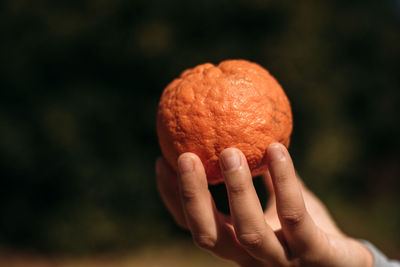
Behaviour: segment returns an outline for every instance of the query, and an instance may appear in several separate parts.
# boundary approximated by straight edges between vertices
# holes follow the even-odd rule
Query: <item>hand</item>
[[[200,159],[194,153],[183,153],[178,160],[178,176],[169,168],[164,159],[160,158],[156,165],[158,188],[164,202],[176,221],[179,225],[190,230],[195,243],[199,246],[225,259],[231,260],[242,266],[320,266],[367,267],[373,265],[373,257],[367,248],[357,241],[343,234],[337,227],[322,203],[304,186],[296,175],[289,153],[284,146],[278,143],[270,144],[267,153],[267,159],[270,171],[264,176],[266,187],[271,195],[264,213],[253,185],[250,171],[248,167],[246,158],[240,150],[232,148],[225,149],[220,156],[220,164],[228,193],[231,216],[227,216],[217,211],[212,197],[208,189],[206,175]]]

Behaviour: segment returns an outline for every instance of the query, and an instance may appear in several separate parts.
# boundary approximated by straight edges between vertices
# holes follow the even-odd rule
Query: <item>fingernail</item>
[[[235,170],[236,169],[240,167],[240,156],[236,150],[234,149],[226,149],[228,150],[224,150],[221,154],[222,164],[225,171]]]
[[[285,159],[285,156],[282,149],[282,145],[279,143],[272,143],[268,148],[268,156],[271,161],[280,161]]]
[[[193,160],[191,157],[187,156],[183,156],[178,159],[178,167],[179,171],[181,174],[188,173],[192,172],[194,169],[194,165]]]

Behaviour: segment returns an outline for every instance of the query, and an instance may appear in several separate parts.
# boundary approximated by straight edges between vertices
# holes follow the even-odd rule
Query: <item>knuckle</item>
[[[203,235],[198,234],[197,235],[193,235],[193,239],[195,244],[199,247],[204,249],[211,250],[216,247],[217,240],[216,238],[210,235],[201,234]]]
[[[237,195],[241,195],[248,191],[249,187],[247,183],[240,182],[238,183],[229,185],[228,189],[231,194]]]
[[[183,187],[181,190],[181,194],[182,200],[186,202],[191,201],[197,198],[197,191],[193,188],[187,187]]]
[[[286,182],[290,179],[290,175],[285,171],[280,171],[282,172],[275,173],[274,176],[275,183],[278,183],[276,184],[283,186],[281,185],[285,185]]]
[[[293,211],[291,212],[287,212],[283,214],[280,215],[280,220],[281,218],[282,223],[288,226],[295,227],[301,224],[304,220],[305,214],[304,212],[297,211]]]
[[[248,233],[244,234],[240,234],[238,237],[239,242],[245,247],[249,249],[256,249],[261,247],[263,242],[263,237],[261,234],[257,233]]]

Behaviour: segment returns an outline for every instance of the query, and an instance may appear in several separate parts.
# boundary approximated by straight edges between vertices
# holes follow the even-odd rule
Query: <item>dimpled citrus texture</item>
[[[218,159],[219,154],[226,148],[235,147],[241,150],[246,157],[253,176],[260,175],[268,169],[265,158],[267,148],[271,142],[280,142],[286,146],[289,145],[292,128],[292,115],[289,101],[282,88],[276,80],[263,68],[257,64],[244,60],[225,60],[217,66],[207,63],[185,71],[168,85],[163,92],[159,103],[157,119],[157,131],[161,150],[168,163],[177,171],[177,159],[183,152],[192,152],[198,155],[205,168],[209,185],[223,182]]]

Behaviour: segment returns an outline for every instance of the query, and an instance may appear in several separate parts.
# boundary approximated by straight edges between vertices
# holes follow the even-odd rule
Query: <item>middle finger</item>
[[[240,150],[233,148],[228,148],[223,151],[220,156],[220,162],[228,193],[232,219],[236,234],[239,241],[250,254],[259,259],[270,262],[284,262],[286,257],[284,249],[271,228],[266,222],[263,211],[254,187],[250,171],[245,157]]]

